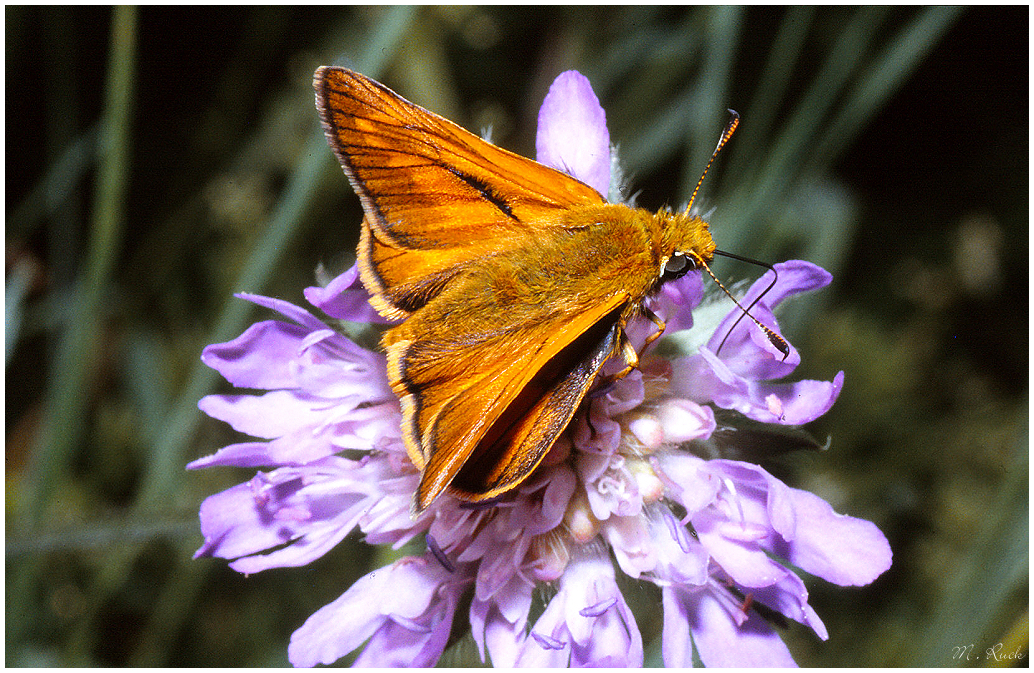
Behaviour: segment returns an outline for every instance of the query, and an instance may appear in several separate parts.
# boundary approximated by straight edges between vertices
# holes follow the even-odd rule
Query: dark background
[[[252,476],[244,471],[183,472],[183,464],[238,438],[196,410],[198,397],[229,388],[197,361],[204,344],[230,339],[263,314],[231,296],[234,291],[260,292],[300,303],[319,263],[334,274],[352,263],[360,206],[318,134],[310,75],[321,63],[349,64],[475,132],[491,125],[496,144],[533,156],[536,110],[556,73],[575,67],[591,78],[641,206],[684,204],[730,107],[744,115],[741,128],[709,177],[702,195],[719,248],[773,262],[800,256],[825,266],[836,277],[833,286],[789,307],[781,322],[803,355],[800,377],[825,378],[845,369],[845,390],[832,411],[809,429],[833,440],[826,452],[791,456],[773,469],[827,499],[839,511],[874,520],[892,541],[895,565],[869,588],[844,589],[809,579],[812,602],[832,634],[825,644],[796,623],[781,630],[800,664],[818,666],[958,665],[959,647],[982,658],[987,647],[1026,651],[1028,635],[1028,8],[391,8],[145,8],[120,14],[106,8],[6,8],[6,663],[10,665],[277,665],[286,663],[286,640],[307,616],[392,555],[351,539],[316,564],[242,578],[218,560],[189,560],[201,541],[195,514],[204,496]],[[645,588],[637,600],[650,665],[658,662],[659,611]],[[442,662],[470,666],[477,658],[468,635],[455,643]],[[722,276],[741,279],[758,271],[724,262]],[[122,67],[131,85],[106,93]],[[131,47],[113,49],[113,31]]]

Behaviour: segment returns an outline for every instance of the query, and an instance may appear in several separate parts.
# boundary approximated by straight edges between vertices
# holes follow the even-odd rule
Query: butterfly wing
[[[462,498],[480,501],[514,488],[532,472],[569,422],[604,363],[615,351],[628,309],[638,300],[619,287],[604,292],[595,276],[585,275],[584,249],[558,255],[556,245],[598,226],[594,208],[610,208],[599,193],[572,177],[489,144],[456,125],[401,98],[379,83],[345,69],[322,67],[314,75],[317,104],[328,140],[363,204],[365,214],[358,253],[360,273],[375,306],[383,315],[407,320],[384,335],[390,379],[403,408],[403,437],[413,462],[424,471],[415,504],[422,511],[446,488]],[[545,298],[543,288],[554,288],[558,278],[569,284]],[[575,223],[564,215],[581,208],[584,216]],[[559,269],[581,259],[578,269]],[[522,251],[512,260],[504,253]]]
[[[510,248],[531,229],[558,225],[557,210],[576,205],[605,203],[603,197],[589,186],[565,174],[492,145],[451,122],[409,102],[377,82],[347,69],[323,66],[314,75],[317,105],[327,138],[361,200],[366,214],[359,250],[360,273],[376,308],[389,317],[403,318],[428,302],[457,274],[475,260]]]
[[[405,323],[407,337],[388,347],[389,377],[402,402],[404,439],[415,463],[424,470],[415,505],[421,511],[448,486],[455,495],[470,500],[484,500],[513,488],[532,472],[569,422],[606,359],[614,353],[622,317],[629,305],[628,294],[616,294],[574,315],[542,306],[537,316],[474,334],[452,333],[437,321],[424,322],[421,311]]]

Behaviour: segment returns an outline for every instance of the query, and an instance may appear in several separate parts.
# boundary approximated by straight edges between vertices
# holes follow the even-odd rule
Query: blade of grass
[[[634,178],[645,173],[671,156],[680,143],[684,133],[685,112],[693,103],[696,93],[693,88],[689,87],[675,98],[662,110],[653,115],[650,123],[639,130],[637,135],[620,145],[630,147],[630,151],[620,153],[622,164],[625,174]]]
[[[11,356],[18,339],[24,311],[23,301],[29,289],[34,273],[32,264],[26,261],[21,261],[14,265],[10,272],[5,285],[5,366],[10,363]]]
[[[146,520],[149,514],[166,502],[169,494],[179,488],[185,476],[182,460],[185,448],[201,418],[196,403],[212,386],[216,374],[198,362],[161,425],[162,432],[149,460],[140,493],[127,520]],[[266,232],[256,245],[236,282],[236,288],[259,292],[275,270],[280,257],[294,234],[320,182],[335,166],[321,133],[314,133],[270,221]],[[82,658],[96,650],[96,639],[102,636],[94,626],[109,598],[124,582],[145,542],[123,544],[106,556],[105,562],[91,579],[86,591],[90,599],[64,649],[71,663],[83,664],[96,663]],[[371,39],[356,66],[376,74],[392,56],[414,12],[411,7],[390,9],[371,33]],[[241,330],[250,310],[249,303],[228,296],[225,307],[207,342],[226,341]],[[167,611],[155,610],[149,623],[150,630],[168,631]],[[191,561],[187,542],[184,552],[173,559],[173,578],[181,577],[177,570]],[[33,585],[34,569],[22,574],[27,581],[17,585],[26,590]],[[190,599],[179,604],[189,604],[195,593],[188,584],[179,587]],[[8,646],[17,641],[18,631],[8,628]],[[145,649],[154,641],[145,634],[140,641]],[[38,566],[38,559],[27,559],[26,568]],[[11,622],[11,605],[8,601],[8,626]],[[161,623],[154,621],[155,615],[163,615]],[[186,614],[181,610],[173,610],[178,615]],[[142,651],[136,658],[146,657]]]
[[[986,648],[997,644],[989,641],[1001,635],[993,629],[1003,618],[1002,611],[1010,597],[1023,590],[1029,581],[1029,469],[1027,428],[1023,428],[1018,434],[1014,461],[1000,490],[998,500],[988,508],[989,520],[951,581],[945,588],[943,599],[928,624],[922,647],[914,650],[914,660],[907,665],[919,667],[952,665],[952,648],[975,644],[973,654],[984,657]],[[994,662],[981,659],[986,665]],[[963,659],[953,663],[965,663]]]
[[[806,170],[811,173],[824,170],[836,160],[866,126],[869,121],[908,78],[964,11],[964,7],[929,7],[896,35],[890,44],[854,85],[831,122],[826,125],[819,139],[810,150]]]
[[[673,27],[652,26],[647,34],[650,43],[647,52],[641,60],[632,60],[634,53],[622,52],[625,43],[621,42],[610,48],[602,60],[608,69],[603,72],[603,80],[619,90],[607,108],[608,120],[613,119],[612,140],[619,143],[621,163],[625,173],[632,181],[674,156],[683,144],[686,133],[686,115],[693,107],[697,93],[693,79],[687,86],[687,73],[702,56],[700,9],[686,14],[681,23]],[[643,113],[644,108],[652,111],[644,120]],[[643,34],[646,30],[631,31],[631,35]]]
[[[136,50],[136,9],[131,7],[118,7],[113,10],[111,42],[100,145],[100,159],[86,268],[74,304],[72,317],[62,334],[47,396],[47,417],[41,430],[27,474],[25,501],[19,512],[18,525],[24,535],[38,529],[58,483],[62,478],[86,423],[86,391],[90,389],[103,314],[102,304],[119,248],[124,222],[124,207],[130,172],[130,134],[133,104],[133,78]],[[33,558],[18,566],[14,573],[6,606],[8,653],[30,625],[31,612],[39,606],[32,598],[40,568],[39,559]]]
[[[708,14],[708,19],[704,33],[707,37],[700,73],[696,79],[694,103],[686,111],[685,118],[687,134],[683,143],[687,149],[677,192],[684,202],[688,201],[702,171],[713,151],[714,144],[726,121],[732,66],[738,47],[743,15],[743,7],[724,6],[712,8]]]
[[[102,304],[119,250],[124,223],[124,209],[130,174],[130,137],[133,103],[133,84],[136,44],[136,10],[130,7],[117,7],[113,15],[112,39],[101,141],[101,154],[87,260],[72,318],[62,336],[48,394],[48,418],[29,473],[32,487],[24,511],[23,524],[30,528],[38,524],[75,446],[83,431],[87,398],[83,391],[89,390],[103,315]]]
[[[310,140],[264,235],[242,270],[235,286],[250,291],[259,291],[274,272],[282,252],[297,229],[302,216],[324,175],[337,170],[337,166],[327,148],[324,135],[320,132]],[[155,448],[155,458],[135,507],[136,511],[143,512],[158,505],[184,478],[183,460],[186,447],[201,418],[196,402],[212,387],[217,375],[198,361],[173,406],[166,424],[172,430],[163,434]],[[163,662],[164,654],[157,645],[169,631],[178,629],[204,585],[195,571],[188,569],[192,562],[187,544],[185,552],[174,558],[171,580],[162,588],[159,604],[152,613],[129,660],[140,665],[156,665]],[[395,7],[387,11],[369,33],[369,40],[353,64],[355,68],[376,78],[394,56],[416,12],[412,7]],[[221,315],[207,342],[214,343],[233,338],[242,328],[251,308],[248,303],[230,296]],[[106,583],[109,592],[118,583],[118,576],[114,576]],[[129,559],[136,555],[128,552],[124,556]]]
[[[888,12],[887,8],[863,8],[857,10],[828,53],[822,66],[767,153],[765,162],[756,179],[739,183],[730,198],[722,199],[729,207],[723,218],[723,235],[730,242],[722,244],[748,256],[757,254],[758,250],[772,245],[771,241],[756,235],[756,223],[758,214],[778,203],[791,185],[795,184],[802,156],[812,144],[822,119],[826,117],[850,79],[860,61],[868,52],[874,36]]]
[[[64,149],[33,189],[18,205],[7,220],[7,231],[24,238],[45,218],[53,214],[69,197],[76,186],[92,165],[96,157],[101,127],[96,126],[81,134]]]
[[[813,6],[791,6],[786,12],[777,33],[750,103],[743,113],[743,123],[724,173],[732,180],[745,178],[748,173],[747,167],[756,161],[755,156],[769,135],[799,59],[815,13]]]
[[[963,8],[945,8],[933,7],[927,9],[897,33],[888,45],[858,77],[835,112],[832,121],[824,126],[808,151],[798,178],[798,185],[816,184],[858,136],[874,116],[915,70],[932,47],[939,41],[961,13]],[[853,226],[841,229],[830,223],[844,218],[813,218],[793,222],[786,218],[777,218],[772,235],[777,238],[794,234],[803,242],[802,255],[836,274],[850,250]]]

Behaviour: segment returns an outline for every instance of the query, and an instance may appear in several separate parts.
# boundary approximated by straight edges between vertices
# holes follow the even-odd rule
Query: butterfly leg
[[[644,305],[641,308],[642,314],[654,323],[658,330],[648,336],[640,353],[641,353],[654,341],[662,335],[666,327],[666,323],[650,309]]]
[[[640,354],[654,341],[662,335],[667,324],[645,305],[640,308],[642,315],[647,318],[656,325],[658,329],[647,337],[642,348],[637,352],[624,331],[624,322],[615,326],[616,334],[616,340],[611,357],[620,353],[626,363],[625,367],[617,372],[600,378],[592,397],[596,397],[605,393],[610,385],[626,376],[639,365]]]
[[[639,363],[639,355],[625,333],[622,325],[615,326],[616,334],[616,341],[610,357],[620,354],[625,362],[626,366],[617,372],[601,377],[598,382],[594,397],[603,394],[611,384],[627,376]]]

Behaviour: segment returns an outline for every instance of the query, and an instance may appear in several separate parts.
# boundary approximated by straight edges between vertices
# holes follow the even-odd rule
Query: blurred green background
[[[791,305],[780,320],[804,357],[799,376],[825,379],[846,370],[844,393],[832,411],[809,429],[832,442],[826,452],[790,456],[776,468],[791,484],[817,492],[839,511],[874,520],[896,552],[893,568],[868,588],[841,589],[810,578],[812,602],[832,634],[825,643],[797,623],[781,629],[799,664],[815,666],[986,665],[985,648],[1026,652],[1028,637],[1028,9],[852,8],[368,8],[5,8],[6,31],[6,665],[282,665],[290,632],[385,557],[352,538],[314,565],[241,577],[219,560],[189,558],[202,541],[195,516],[202,498],[254,474],[226,469],[186,473],[183,465],[239,438],[196,410],[200,396],[230,388],[197,359],[205,344],[230,339],[267,313],[231,296],[236,290],[263,293],[301,303],[320,263],[332,274],[351,264],[362,211],[318,130],[310,75],[322,63],[349,65],[476,132],[491,125],[496,144],[533,156],[536,110],[556,73],[575,67],[592,79],[640,206],[684,204],[732,107],[743,115],[741,128],[709,177],[702,196],[719,248],[773,262],[799,256],[834,273],[833,287]],[[659,665],[660,606],[646,588],[632,590],[651,665]],[[474,664],[468,635],[451,646],[442,663]],[[752,267],[721,260],[717,270],[728,279],[758,275]]]

